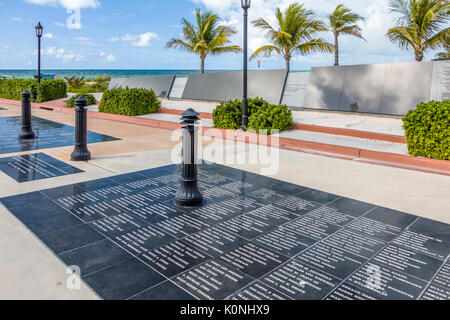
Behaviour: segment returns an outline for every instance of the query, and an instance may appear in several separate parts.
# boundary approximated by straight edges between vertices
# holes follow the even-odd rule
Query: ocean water
[[[191,74],[200,72],[197,70],[127,70],[71,70],[69,69],[65,70],[61,69],[57,70],[50,70],[49,69],[40,71],[45,75],[55,75],[62,79],[73,76],[84,77],[87,79],[92,79],[102,75],[108,75],[113,78],[136,77],[165,75],[175,75],[178,77],[187,77]],[[25,79],[31,79],[37,74],[37,70],[0,70],[0,79],[4,76]],[[205,72],[219,72],[234,71],[236,70],[208,70]],[[293,70],[290,72],[302,72]]]
[[[81,77],[83,76],[87,79],[91,79],[103,75],[108,75],[113,78],[136,77],[166,75],[175,75],[178,77],[186,77],[190,74],[200,72],[197,70],[41,70],[42,74],[47,75],[55,75],[61,78],[75,76]],[[0,70],[0,78],[4,76],[25,79],[33,78],[37,74],[37,70]],[[209,70],[206,72],[215,72],[226,71],[228,70]]]

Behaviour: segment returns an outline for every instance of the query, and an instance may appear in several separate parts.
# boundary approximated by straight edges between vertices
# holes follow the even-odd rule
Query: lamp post
[[[247,94],[248,62],[248,10],[251,4],[251,0],[241,0],[241,6],[244,11],[244,40],[243,38],[244,45],[244,49],[243,82],[243,107],[242,126],[243,130],[248,124],[248,99]]]
[[[41,39],[43,32],[43,28],[39,21],[35,28],[36,32],[36,35],[38,39],[38,83],[40,83],[41,75]]]

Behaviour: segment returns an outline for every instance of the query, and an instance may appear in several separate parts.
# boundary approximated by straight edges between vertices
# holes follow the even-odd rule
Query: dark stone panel
[[[166,279],[137,259],[133,258],[129,260],[117,265],[112,266],[84,277],[84,281],[98,294],[104,299],[110,300],[127,299],[137,294],[166,280]]]
[[[253,283],[230,297],[229,296],[229,300],[242,300],[260,301],[282,300],[289,300],[289,297],[286,296],[274,289],[259,281]]]
[[[447,301],[450,300],[450,289],[437,286],[433,284],[430,284],[430,285],[426,290],[420,299],[423,300],[443,300]]]
[[[361,288],[380,299],[387,300],[406,300],[417,299],[422,291],[425,289],[427,282],[383,266],[384,265],[373,263],[368,263],[358,270],[346,281],[348,284],[352,284]]]
[[[323,239],[334,233],[340,229],[337,225],[318,219],[312,217],[304,216],[300,217],[300,218],[286,224],[282,228],[311,239],[315,241],[318,241]]]
[[[253,279],[247,275],[232,268],[223,262],[215,260],[210,260],[178,276],[173,279],[178,285],[193,295],[203,300],[222,300],[233,294],[253,281]]]
[[[139,294],[131,298],[131,300],[197,300],[196,298],[188,293],[184,290],[170,281],[166,281],[162,283]]]
[[[381,263],[392,269],[411,275],[424,280],[429,281],[443,264],[443,262],[439,260],[420,253],[393,245],[388,245],[371,260],[377,264]]]
[[[376,238],[383,241],[390,241],[394,238],[401,233],[402,229],[398,227],[390,225],[386,223],[376,221],[365,217],[361,217],[348,225],[348,228],[362,233],[369,236]]]
[[[188,80],[185,87],[182,97],[182,99],[187,99],[200,100],[203,98],[205,89],[206,87],[208,78],[206,74],[191,74],[188,76]]]
[[[374,238],[373,238],[348,228],[344,228],[325,240],[323,240],[323,243],[327,244],[346,251],[369,259],[385,246],[387,242]]]
[[[0,200],[1,203],[11,211],[13,208],[22,206],[26,204],[33,203],[38,203],[42,201],[48,200],[41,192],[37,191],[35,192],[34,192],[18,195],[2,198]]]
[[[347,252],[323,243],[319,243],[311,248],[299,254],[295,259],[302,263],[309,265],[317,269],[325,272],[343,280],[351,274],[357,269],[362,266],[367,259]]]
[[[245,244],[248,240],[233,234],[219,227],[214,227],[196,233],[190,236],[183,238],[183,242],[204,252],[213,257],[217,257],[227,252]]]
[[[84,172],[84,171],[42,153],[25,155],[3,158],[0,159],[0,170],[18,182],[23,182],[46,179],[74,174]]]
[[[376,207],[375,205],[347,198],[340,198],[326,205],[329,207],[335,208],[337,209],[341,212],[352,216],[356,218],[361,216]]]
[[[447,260],[447,262],[441,269],[437,274],[433,280],[433,282],[434,284],[448,289],[449,287],[450,289],[450,260]]]
[[[0,117],[0,154],[12,153],[42,149],[54,148],[74,145],[75,133],[75,128],[71,126],[36,117],[32,117],[32,121],[33,129],[36,135],[36,139],[23,141],[18,141],[18,135],[21,129],[21,116],[15,116],[13,117]],[[89,131],[88,132],[87,139],[89,143],[105,142],[119,140],[116,138]]]
[[[155,223],[155,226],[161,230],[175,237],[180,239],[187,236],[200,231],[207,228],[211,227],[211,225],[201,220],[196,217],[186,213],[184,214],[178,215],[168,219],[163,220],[159,222]]]
[[[112,238],[123,235],[136,230],[147,226],[148,224],[145,222],[128,214],[120,214],[100,220],[95,221],[89,224],[93,228],[102,234],[110,238]]]
[[[138,256],[146,263],[159,272],[170,278],[210,259],[210,256],[180,241],[175,241]]]
[[[394,244],[422,253],[441,260],[445,260],[449,256],[450,252],[450,247],[449,242],[443,241],[442,238],[438,238],[421,233],[411,232],[413,231],[406,230],[393,240]],[[442,235],[445,237],[448,235]]]
[[[134,255],[141,255],[157,248],[171,242],[176,240],[175,238],[165,233],[158,229],[153,226],[146,226],[122,235],[114,237],[114,241],[121,246],[130,252]]]
[[[448,246],[450,243],[450,225],[441,222],[428,219],[424,218],[418,218],[408,229],[409,231],[424,235],[428,237],[434,238],[438,242],[446,243]]]
[[[317,190],[309,189],[298,194],[297,197],[310,201],[316,202],[317,203],[326,204],[339,198],[340,198],[340,196],[321,191]]]
[[[50,249],[56,254],[60,254],[74,249],[82,247],[101,240],[105,239],[105,237],[87,225],[83,224],[73,228],[67,229],[46,234],[41,237],[41,241]]]
[[[80,269],[80,273],[81,277],[113,265],[118,264],[133,257],[128,253],[109,240],[105,239],[64,253],[59,255],[59,258],[68,266],[77,265]]]
[[[123,88],[127,87],[132,88],[137,88],[152,89],[157,96],[167,98],[169,97],[170,91],[175,80],[175,75],[168,75],[166,76],[138,77],[115,79],[112,80],[109,86],[109,89]]]
[[[229,90],[231,84],[233,72],[224,72],[222,73],[210,73],[206,74],[206,85],[202,95],[201,96],[201,100],[214,101],[227,101],[227,94]]]
[[[327,300],[377,300],[377,296],[372,294],[371,293],[351,285],[344,283],[343,284],[336,288],[326,299]]]
[[[323,299],[342,281],[332,276],[293,260],[275,270],[271,273],[263,277],[261,281],[267,285],[273,288],[295,300],[316,300]]]
[[[365,217],[376,221],[381,222],[403,229],[409,226],[413,222],[418,218],[415,216],[402,212],[386,208],[378,207],[365,215]]]
[[[254,278],[258,278],[271,271],[289,259],[287,257],[253,243],[248,243],[231,251],[221,256],[220,259],[234,268],[249,275]]]
[[[320,204],[293,196],[289,196],[274,203],[275,205],[291,211],[297,214],[304,214],[317,208],[320,207]]]
[[[223,222],[219,224],[220,227],[228,231],[247,239],[252,239],[274,228],[275,226],[271,224],[265,222],[258,219],[253,216],[245,215],[241,215],[231,219]]]
[[[304,216],[307,216],[319,220],[342,227],[348,224],[355,219],[351,216],[347,215],[334,208],[326,206],[321,206],[314,210],[309,212]]]
[[[36,235],[41,236],[48,233],[70,228],[77,226],[83,223],[83,222],[71,214],[48,199],[42,199],[38,205],[34,204],[29,204],[20,206],[13,208],[8,208],[11,213],[15,216]]]
[[[173,218],[186,213],[180,209],[176,207],[172,200],[171,201],[163,202],[153,203],[132,211],[131,214],[132,215],[151,224],[160,222],[170,218]]]
[[[294,256],[316,242],[316,241],[310,238],[304,236],[296,232],[291,229],[280,227],[262,235],[253,241],[272,250],[280,253],[286,256],[290,257]]]

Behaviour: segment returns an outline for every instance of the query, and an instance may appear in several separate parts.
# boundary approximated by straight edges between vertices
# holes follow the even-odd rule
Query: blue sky
[[[188,19],[193,19],[195,8],[212,10],[220,15],[225,23],[236,27],[241,32],[242,13],[239,7],[240,0],[50,0],[0,0],[0,26],[2,33],[0,40],[0,69],[36,69],[37,40],[33,28],[39,20],[44,27],[43,52],[43,68],[54,69],[199,69],[199,60],[196,55],[164,48],[166,42],[173,37],[179,37],[181,33],[180,19],[184,17]],[[341,2],[366,18],[362,25],[367,43],[355,38],[341,37],[341,64],[353,64],[413,61],[413,53],[400,50],[386,39],[385,34],[392,22],[393,17],[387,11],[388,0],[304,0],[305,5],[323,19]],[[284,8],[294,0],[253,0],[250,12],[250,20],[263,16],[271,22],[275,6]],[[293,58],[291,69],[306,70],[312,66],[333,65],[333,54],[313,54],[305,57],[297,56]],[[217,57],[207,57],[206,69],[239,69],[242,65],[241,55],[228,54]],[[261,58],[261,69],[284,68],[284,60],[280,57],[275,56],[270,58]],[[249,32],[250,51],[265,43],[263,35],[252,27]],[[232,40],[241,45],[242,36],[240,32]],[[257,69],[257,61],[251,61],[250,69]],[[69,19],[77,16],[77,9],[80,13],[80,23],[75,19]],[[331,41],[331,34],[323,33],[323,37]],[[434,57],[435,52],[426,55],[427,61]]]

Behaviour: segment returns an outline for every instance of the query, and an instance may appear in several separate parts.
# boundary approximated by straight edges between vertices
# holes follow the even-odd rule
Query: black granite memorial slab
[[[197,208],[178,207],[174,202],[174,195],[179,187],[179,167],[173,165],[4,198],[0,202],[66,264],[78,266],[86,283],[103,299],[298,299],[448,299],[450,287],[450,226],[445,224],[347,198],[343,198],[236,169],[215,164],[200,164],[201,177],[200,187],[206,196],[203,205]]]
[[[377,297],[361,289],[351,285],[344,283],[335,289],[326,299],[327,300],[377,300]]]
[[[187,270],[192,268],[197,265],[202,263],[211,258],[210,256],[180,241],[175,241],[162,246],[156,249],[142,254],[140,257],[143,261],[154,269],[168,278],[170,278]]]
[[[144,227],[149,225],[145,222],[128,214],[119,214],[114,216],[99,220],[89,223],[89,227],[90,226],[99,232],[107,237],[112,238],[120,236]]]
[[[63,253],[58,256],[67,266],[77,265],[80,269],[80,275],[82,277],[115,264],[117,264],[132,258],[132,256],[124,250],[116,245],[108,239],[104,239],[94,243]]]
[[[175,238],[150,225],[150,226],[143,227],[122,235],[114,237],[114,241],[129,251],[134,255],[141,255],[176,240]]]
[[[391,269],[375,263],[368,263],[354,273],[346,282],[352,284],[365,290],[379,299],[392,300],[404,300],[417,299],[421,293],[426,288],[427,282],[414,277]]]
[[[319,300],[325,298],[329,292],[342,281],[323,272],[293,260],[270,273],[262,278],[262,282],[286,295],[292,299],[297,300]]]
[[[392,269],[411,275],[424,280],[429,281],[443,264],[443,262],[439,260],[417,252],[390,244],[377,254],[371,261],[378,264],[383,264]]]
[[[186,272],[174,278],[174,281],[185,290],[202,300],[222,300],[233,294],[254,280],[252,278],[220,261],[211,260],[201,265]]]
[[[32,140],[20,141],[18,139],[18,135],[21,130],[21,116],[15,116],[13,117],[0,117],[0,154],[28,151],[32,150],[54,148],[74,145],[75,133],[75,128],[71,126],[36,117],[32,117],[33,129],[36,135],[36,139]],[[94,143],[118,140],[117,138],[89,131],[87,137],[88,143]]]
[[[291,257],[296,255],[316,242],[316,241],[310,238],[306,237],[287,228],[280,227],[262,235],[253,241],[272,250],[280,253],[286,256]]]
[[[316,203],[293,196],[289,196],[274,203],[275,205],[291,211],[297,214],[304,214],[317,208],[321,206],[320,204]]]
[[[287,257],[253,243],[248,243],[231,251],[221,256],[220,259],[234,268],[254,278],[258,278],[271,271],[289,259]]]
[[[84,172],[84,171],[51,157],[43,153],[39,153],[37,154],[25,155],[3,158],[0,159],[0,170],[18,182],[23,182],[46,179]]]
[[[295,259],[304,264],[308,265],[332,275],[343,280],[351,274],[357,269],[362,266],[366,259],[331,246],[324,243],[318,243],[311,248],[299,254]]]
[[[40,238],[43,243],[51,250],[57,255],[78,248],[82,247],[101,240],[105,239],[105,237],[86,224],[83,224],[78,226],[71,228],[45,234]]]
[[[166,281],[133,297],[129,300],[189,300],[198,300],[196,298],[182,289],[177,285],[170,281]]]
[[[191,246],[201,250],[209,255],[213,257],[217,257],[238,247],[243,245],[249,241],[218,227],[214,227],[196,233],[190,236],[184,238],[181,240]]]
[[[231,300],[247,300],[251,301],[260,300],[264,301],[279,300],[290,300],[290,298],[286,296],[274,289],[268,286],[261,282],[257,281],[250,285],[228,298]]]
[[[323,240],[323,243],[338,248],[356,255],[364,257],[368,259],[374,255],[386,245],[386,242],[378,239],[367,236],[361,233],[359,233],[351,229],[345,228],[328,238]]]
[[[138,294],[149,288],[153,287],[166,280],[164,277],[137,259],[133,258],[122,263],[114,265],[86,276],[82,279],[104,299],[116,300],[129,298]]]

